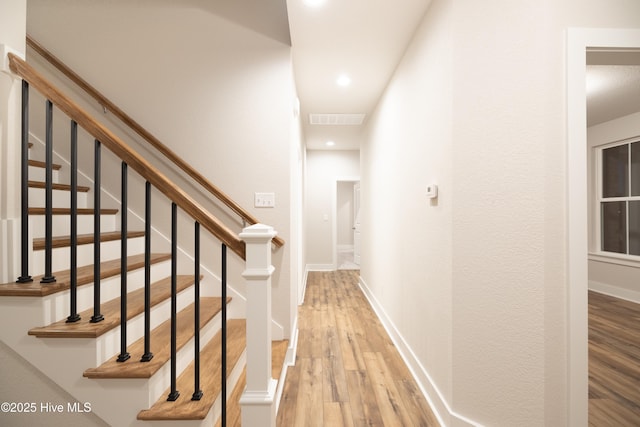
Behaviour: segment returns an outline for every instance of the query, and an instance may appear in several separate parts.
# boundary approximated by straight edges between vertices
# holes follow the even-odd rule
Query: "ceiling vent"
[[[363,112],[362,114],[309,114],[309,120],[310,124],[315,125],[362,125],[366,116]]]

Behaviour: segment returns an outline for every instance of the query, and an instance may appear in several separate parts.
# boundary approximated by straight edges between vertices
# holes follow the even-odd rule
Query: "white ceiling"
[[[218,0],[189,0],[193,5],[210,11],[282,42],[292,44],[292,57],[306,142],[309,149],[359,149],[361,138],[360,134],[428,7],[431,0]],[[587,120],[589,126],[640,111],[640,50],[594,51],[587,52],[587,78],[589,86],[595,86],[587,95]],[[365,114],[363,125],[310,125],[309,114]],[[349,87],[339,87],[335,80],[343,73],[348,74],[352,81]],[[334,147],[325,146],[328,140],[336,142]],[[322,4],[316,7],[308,6],[309,1]],[[174,0],[157,0],[172,4]],[[341,116],[331,116],[338,121]]]
[[[327,149],[326,142],[330,140],[336,142],[332,149],[359,149],[360,135],[363,125],[309,125],[309,114],[366,114],[364,124],[372,112],[424,14],[431,0],[325,0],[319,7],[311,7],[303,0],[287,0],[294,70],[307,146],[310,149]],[[352,78],[349,87],[339,87],[335,81],[343,73]]]
[[[593,51],[587,53],[587,124],[590,126],[640,111],[640,51]]]

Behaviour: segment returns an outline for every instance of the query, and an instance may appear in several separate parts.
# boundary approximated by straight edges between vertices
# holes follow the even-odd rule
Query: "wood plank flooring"
[[[359,272],[354,270],[339,270],[332,272],[311,272],[308,277],[305,300],[299,311],[299,334],[296,365],[288,369],[277,419],[277,426],[336,426],[439,426],[437,420],[390,339],[358,286]]]
[[[589,425],[594,427],[609,426],[640,426],[640,305],[594,292],[589,292]]]

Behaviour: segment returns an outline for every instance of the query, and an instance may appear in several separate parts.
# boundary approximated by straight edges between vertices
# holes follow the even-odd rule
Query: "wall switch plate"
[[[254,202],[254,207],[259,208],[271,208],[275,207],[275,193],[255,193]]]

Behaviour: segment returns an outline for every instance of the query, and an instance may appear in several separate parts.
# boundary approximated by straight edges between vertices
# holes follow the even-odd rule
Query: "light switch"
[[[275,207],[275,193],[255,193],[254,202],[254,207],[259,208],[271,208]]]
[[[433,199],[437,197],[438,193],[438,189],[437,185],[433,184],[429,185],[428,185],[426,189],[426,196],[429,198]]]

